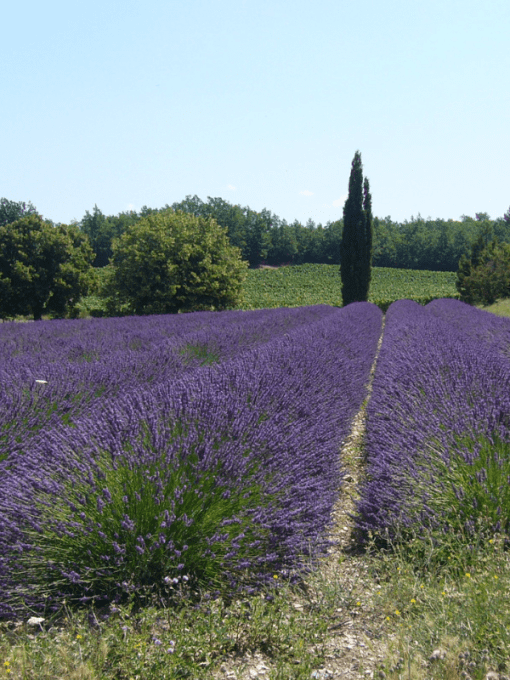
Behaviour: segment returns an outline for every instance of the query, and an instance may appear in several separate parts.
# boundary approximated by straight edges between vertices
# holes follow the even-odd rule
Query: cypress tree
[[[342,296],[344,305],[357,301],[367,301],[371,276],[373,221],[372,217],[371,198],[368,179],[363,180],[361,153],[357,151],[352,162],[351,172],[349,182],[349,194],[344,206],[343,230],[341,247],[340,270],[342,282]]]
[[[363,271],[360,281],[360,291],[363,295],[362,300],[367,302],[368,298],[371,277],[373,246],[373,227],[372,204],[369,181],[365,176],[363,187],[363,209],[365,217],[365,235]]]

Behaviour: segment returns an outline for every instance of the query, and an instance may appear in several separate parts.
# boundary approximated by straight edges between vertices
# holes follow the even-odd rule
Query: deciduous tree
[[[127,228],[139,220],[140,216],[134,211],[120,213],[116,216],[112,215],[106,217],[100,210],[96,204],[92,213],[86,212],[80,223],[81,230],[89,237],[90,243],[95,255],[93,263],[93,267],[103,267],[107,265],[112,255],[112,240],[122,235]]]
[[[33,315],[34,320],[40,320],[43,314],[62,316],[75,313],[80,296],[86,293],[91,282],[91,265],[93,254],[86,236],[80,233],[76,227],[64,225],[53,226],[45,221],[38,214],[30,214],[18,220],[0,227],[0,318],[12,318],[18,315]]]
[[[240,299],[242,282],[246,276],[247,263],[242,260],[240,250],[230,245],[226,229],[222,227],[212,218],[204,218],[181,212],[176,212],[171,208],[165,211],[149,215],[132,226],[118,239],[113,242],[112,272],[109,284],[111,292],[108,302],[109,313],[154,314],[184,311],[217,310],[235,306]]]
[[[3,197],[0,201],[0,227],[12,223],[26,216],[33,214],[37,214],[36,208],[29,202],[28,204],[24,202],[17,202],[11,201]]]

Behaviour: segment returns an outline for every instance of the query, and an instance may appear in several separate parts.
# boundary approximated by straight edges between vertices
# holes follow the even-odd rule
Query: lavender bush
[[[386,319],[385,332],[374,380],[372,396],[367,409],[367,446],[368,473],[358,506],[358,526],[367,535],[370,531],[393,538],[398,534],[432,529],[443,533],[450,531],[473,536],[483,524],[488,532],[508,531],[510,520],[510,365],[508,354],[510,323],[453,300],[437,300],[423,308],[411,301],[398,301],[389,308]]]
[[[300,570],[304,556],[320,554],[327,544],[327,528],[342,476],[338,450],[366,393],[367,380],[381,328],[381,311],[369,303],[357,303],[342,309],[281,310],[274,339],[267,328],[239,329],[228,344],[212,329],[190,343],[190,333],[182,335],[188,345],[215,348],[221,361],[168,374],[166,379],[154,375],[154,366],[146,364],[152,382],[144,386],[141,371],[135,382],[137,389],[120,387],[113,395],[107,388],[88,411],[83,408],[68,423],[57,417],[18,443],[1,464],[3,482],[0,495],[0,606],[3,616],[11,616],[23,608],[58,608],[65,598],[67,602],[116,601],[131,593],[161,593],[182,574],[193,584],[227,584],[229,588],[251,587],[272,576]],[[248,328],[252,313],[244,313]],[[100,332],[102,320],[93,321]],[[261,315],[270,324],[273,317]],[[245,345],[238,339],[244,333]]]

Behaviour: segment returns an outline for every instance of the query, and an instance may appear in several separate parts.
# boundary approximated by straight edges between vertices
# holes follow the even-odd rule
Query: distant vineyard
[[[282,267],[275,269],[259,269],[249,270],[244,286],[244,298],[243,309],[249,309],[304,306],[322,304],[342,306],[340,270],[337,265],[305,264],[305,265]],[[400,299],[410,299],[425,304],[436,298],[459,298],[455,286],[456,274],[452,272],[439,272],[385,268],[373,268],[369,300],[385,310],[394,301]]]

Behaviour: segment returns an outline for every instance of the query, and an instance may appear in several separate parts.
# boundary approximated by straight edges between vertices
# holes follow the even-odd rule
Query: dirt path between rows
[[[349,436],[341,449],[341,458],[346,474],[340,490],[339,497],[333,511],[333,526],[332,537],[338,544],[330,550],[320,569],[320,578],[326,583],[338,583],[346,593],[351,593],[353,602],[349,608],[339,607],[338,623],[331,626],[326,644],[326,662],[322,670],[316,673],[316,678],[342,678],[349,680],[378,677],[378,671],[387,653],[388,641],[380,634],[380,624],[373,619],[373,604],[377,594],[377,586],[367,571],[367,563],[363,556],[356,554],[353,513],[365,472],[363,444],[366,420],[366,407],[372,391],[372,384],[384,332],[384,318],[383,325],[369,379],[367,400],[355,417]]]
[[[339,618],[332,623],[326,641],[321,644],[321,649],[325,650],[325,662],[322,668],[312,673],[311,677],[320,680],[335,679],[356,680],[383,677],[378,670],[387,654],[389,641],[382,632],[381,622],[374,619],[373,612],[377,595],[377,585],[367,571],[367,561],[355,549],[353,512],[365,471],[363,441],[365,432],[366,406],[372,390],[372,384],[384,332],[384,318],[383,325],[369,379],[367,399],[353,421],[351,431],[341,450],[341,458],[346,474],[339,490],[339,496],[332,513],[333,525],[331,536],[337,543],[321,561],[320,568],[311,578],[311,586],[307,599],[300,600],[296,597],[293,605],[298,611],[310,605],[310,594],[319,603],[325,589],[336,589],[339,594],[337,613]],[[223,668],[225,680],[241,680],[268,679],[273,665],[272,660],[260,654],[239,660],[234,664],[225,664]]]

